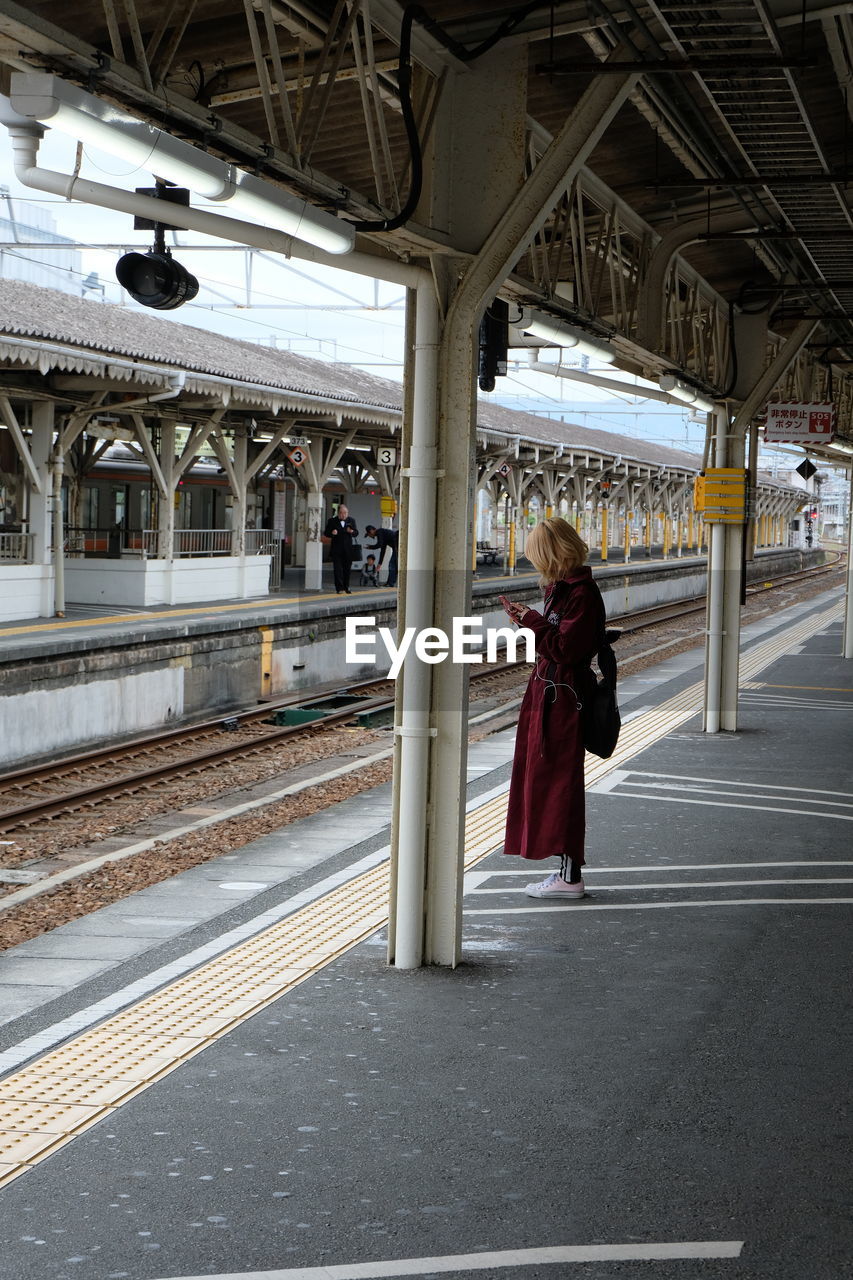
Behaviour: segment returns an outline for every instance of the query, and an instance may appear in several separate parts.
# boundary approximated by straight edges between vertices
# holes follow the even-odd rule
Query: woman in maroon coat
[[[560,857],[560,870],[525,889],[528,896],[543,898],[583,898],[583,879],[585,820],[584,755],[581,705],[596,683],[590,663],[605,638],[605,611],[601,595],[585,562],[589,550],[571,524],[556,516],[533,527],[524,553],[540,573],[545,592],[543,613],[509,601],[503,606],[512,619],[535,634],[536,662],[520,709],[510,789],[504,852],[537,861],[552,856]]]

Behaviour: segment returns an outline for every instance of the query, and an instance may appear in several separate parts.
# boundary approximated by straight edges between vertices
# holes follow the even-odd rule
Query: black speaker
[[[198,280],[168,253],[151,251],[145,254],[134,252],[123,255],[116,265],[116,275],[119,282],[137,303],[156,309],[174,309],[193,299],[197,295],[199,288]]]

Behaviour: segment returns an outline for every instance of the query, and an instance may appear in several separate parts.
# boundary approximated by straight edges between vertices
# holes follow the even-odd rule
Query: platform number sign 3
[[[377,463],[381,466],[392,466],[396,464],[397,453],[396,449],[391,447],[381,447],[377,449]]]
[[[289,452],[288,456],[290,460],[295,467],[301,466],[304,462],[307,456],[306,450],[300,447],[295,447]]]

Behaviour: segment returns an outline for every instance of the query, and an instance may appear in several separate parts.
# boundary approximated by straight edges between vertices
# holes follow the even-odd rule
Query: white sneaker
[[[558,873],[553,873],[543,881],[537,884],[528,884],[525,889],[526,896],[538,898],[562,898],[579,899],[586,895],[583,880],[573,883],[569,883],[562,879]]]

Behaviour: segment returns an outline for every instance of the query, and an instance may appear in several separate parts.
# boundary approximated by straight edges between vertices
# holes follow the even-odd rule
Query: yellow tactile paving
[[[0,1082],[0,1187],[140,1092],[387,923],[390,866],[386,861],[308,905],[66,1045]],[[698,682],[655,709],[625,724],[616,753],[607,762],[587,756],[586,783],[591,784],[702,710],[703,686]],[[466,814],[465,867],[469,869],[499,846],[503,838],[507,796],[504,792]],[[745,681],[795,644],[825,627],[839,615],[839,605],[792,627],[748,652],[740,661]]]
[[[27,1069],[3,1081],[0,1090],[3,1099],[13,1101],[17,1098],[32,1101],[83,1103],[97,1108],[111,1106],[124,1099],[138,1087],[134,1081],[101,1081],[78,1077],[53,1075],[31,1072]]]
[[[3,1111],[3,1123],[6,1131],[37,1132],[63,1134],[80,1130],[83,1126],[101,1118],[106,1110],[104,1106],[99,1107],[28,1100],[5,1104]]]

